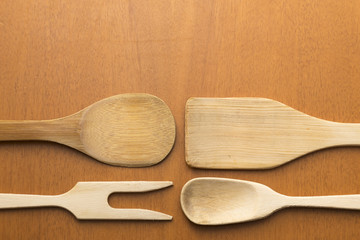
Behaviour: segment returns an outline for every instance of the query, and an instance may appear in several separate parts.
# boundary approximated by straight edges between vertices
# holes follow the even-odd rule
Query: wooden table
[[[73,1],[67,0],[42,1],[1,0],[0,8],[0,119],[48,119],[69,115],[105,97],[126,92],[146,92],[160,97],[169,105],[177,123],[177,138],[173,150],[165,160],[156,166],[136,169],[109,166],[98,162],[83,154],[58,144],[38,142],[4,142],[0,144],[0,192],[43,194],[56,194],[68,191],[77,181],[172,180],[175,186],[157,192],[142,194],[113,194],[109,201],[113,207],[134,207],[151,209],[174,215],[172,222],[124,221],[79,221],[63,209],[51,208],[0,211],[0,239],[241,239],[357,239],[360,233],[360,212],[341,210],[295,208],[283,210],[263,220],[247,223],[213,227],[197,226],[186,219],[180,208],[179,197],[182,186],[191,178],[206,176],[226,177],[257,181],[285,194],[298,195],[351,194],[360,193],[360,148],[352,147],[334,148],[309,154],[283,166],[270,170],[257,171],[203,170],[188,168],[184,158],[184,108],[187,98],[194,96],[225,97],[257,96],[275,99],[313,116],[339,122],[360,122],[360,1],[298,1],[294,0],[180,1],[158,0],[152,1],[86,0]]]

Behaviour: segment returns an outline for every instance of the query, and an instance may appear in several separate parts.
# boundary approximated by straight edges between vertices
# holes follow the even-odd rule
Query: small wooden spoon
[[[57,142],[71,147],[91,156],[96,159],[107,164],[131,167],[138,167],[149,166],[157,163],[164,159],[172,148],[175,140],[175,122],[172,114],[167,105],[160,99],[152,95],[146,94],[121,94],[101,100],[74,114],[66,117],[51,120],[29,121],[0,121],[0,141],[19,140],[41,140]]]
[[[202,225],[220,225],[250,221],[263,218],[282,208],[289,207],[312,207],[349,209],[360,210],[360,194],[356,195],[339,195],[327,196],[305,197],[290,197],[277,193],[267,186],[253,182],[240,180],[221,178],[198,178],[188,181],[184,186],[181,193],[181,205],[185,214],[192,222]]]
[[[313,117],[298,111],[282,103],[267,98],[191,98],[187,101],[185,115],[186,120],[185,127],[185,139],[186,161],[190,166],[198,168],[229,169],[259,169],[272,168],[288,162],[305,154],[328,147],[346,145],[360,145],[360,124],[331,122]]]

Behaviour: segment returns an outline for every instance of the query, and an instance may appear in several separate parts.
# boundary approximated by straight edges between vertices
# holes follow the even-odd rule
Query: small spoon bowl
[[[181,194],[181,205],[184,213],[194,223],[202,225],[219,225],[243,222],[262,218],[270,214],[281,206],[276,203],[276,199],[282,196],[266,186],[257,183],[240,180],[221,178],[197,178],[191,180],[184,185]],[[269,201],[264,202],[264,194],[270,197]]]

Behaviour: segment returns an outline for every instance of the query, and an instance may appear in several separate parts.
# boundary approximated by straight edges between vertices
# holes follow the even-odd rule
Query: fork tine
[[[92,189],[98,189],[104,192],[112,193],[117,192],[145,192],[152,191],[168,187],[173,185],[174,184],[170,181],[116,181],[109,181],[105,182],[78,182],[73,189],[83,189],[83,188],[87,189],[91,188]]]
[[[108,209],[104,209],[96,214],[92,214],[90,211],[88,216],[86,213],[85,213],[80,216],[77,216],[78,219],[86,219],[99,220],[103,219],[112,220],[172,220],[172,216],[160,212],[144,209],[124,209],[106,208]]]

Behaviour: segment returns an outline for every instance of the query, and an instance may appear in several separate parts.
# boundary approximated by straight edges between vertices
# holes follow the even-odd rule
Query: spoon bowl
[[[274,209],[267,208],[263,213],[261,194],[271,193],[275,193],[274,198],[282,196],[263,185],[246,181],[221,178],[196,178],[186,183],[183,188],[181,194],[181,206],[186,216],[193,222],[202,225],[219,225],[242,222],[258,219],[266,216],[272,213]]]
[[[149,166],[158,163],[166,157],[172,148],[175,140],[175,122],[170,110],[166,104],[160,99],[152,95],[139,93],[141,94],[122,94],[110,97],[97,102],[74,114],[66,117],[51,120],[35,121],[0,121],[0,141],[13,140],[41,140],[57,142],[69,146],[82,152],[102,162],[113,165],[133,167],[138,167]]]

